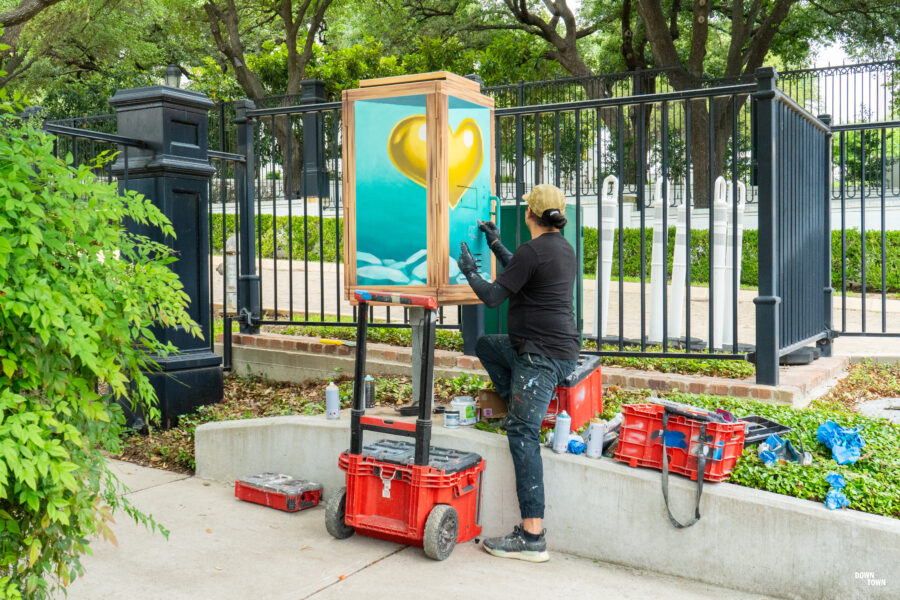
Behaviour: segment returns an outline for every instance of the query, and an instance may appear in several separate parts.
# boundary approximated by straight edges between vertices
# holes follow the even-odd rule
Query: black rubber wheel
[[[355,531],[352,526],[348,526],[345,522],[346,488],[342,487],[329,497],[326,503],[325,510],[325,521],[327,532],[337,539],[345,539],[353,535]]]
[[[457,512],[452,506],[440,504],[433,507],[426,521],[423,542],[424,553],[429,558],[440,561],[446,559],[452,552],[455,546],[459,530],[459,522]]]

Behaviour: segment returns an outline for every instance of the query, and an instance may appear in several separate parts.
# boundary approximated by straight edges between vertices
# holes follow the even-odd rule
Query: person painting
[[[556,385],[576,368],[580,347],[580,337],[574,319],[573,291],[576,274],[576,257],[573,249],[559,231],[566,225],[564,193],[554,185],[542,184],[535,187],[522,198],[528,204],[524,219],[532,238],[511,253],[501,244],[499,231],[493,222],[477,222],[502,269],[494,282],[486,282],[478,273],[475,261],[467,245],[462,243],[458,266],[479,298],[489,307],[497,307],[508,298],[508,335],[485,335],[476,343],[476,353],[498,393],[507,404],[506,430],[515,471],[517,497],[523,522],[507,536],[486,539],[482,546],[492,555],[535,562],[549,561],[542,521],[545,513],[542,462],[540,452],[540,428]]]

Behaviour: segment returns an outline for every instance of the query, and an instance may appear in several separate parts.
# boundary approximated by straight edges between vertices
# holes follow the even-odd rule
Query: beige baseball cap
[[[549,184],[540,184],[533,187],[530,192],[524,195],[523,199],[534,214],[540,218],[546,210],[558,210],[563,216],[565,213],[566,199],[564,194],[560,189],[553,185]]]

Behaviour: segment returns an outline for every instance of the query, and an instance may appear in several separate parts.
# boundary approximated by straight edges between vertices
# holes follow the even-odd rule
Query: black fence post
[[[755,140],[757,144],[756,167],[758,190],[759,295],[753,300],[756,307],[756,381],[761,384],[777,385],[779,381],[779,352],[780,348],[779,309],[780,300],[777,287],[778,276],[777,245],[778,226],[777,219],[777,167],[778,103],[776,84],[777,74],[772,67],[762,67],[756,70],[757,90],[753,95],[756,102]]]
[[[239,272],[237,293],[238,313],[241,334],[259,334],[258,321],[261,317],[260,294],[260,278],[257,272],[255,208],[255,173],[254,134],[255,120],[246,113],[256,107],[250,99],[242,99],[235,102],[236,114],[235,123],[237,127],[237,153],[245,157],[245,163],[235,163],[235,201],[239,219]],[[230,335],[229,329],[224,335]]]
[[[830,131],[825,135],[823,166],[825,179],[823,204],[824,218],[824,253],[823,276],[824,280],[823,295],[826,337],[817,342],[822,356],[828,357],[832,356],[832,341],[834,337],[833,322],[833,300],[834,290],[832,286],[832,264],[831,207],[832,185],[832,140],[833,134],[830,129],[832,122],[831,116],[827,114],[817,116]]]
[[[328,179],[325,154],[325,135],[324,118],[322,112],[309,112],[302,115],[303,170],[303,185],[300,189],[304,191],[304,196],[322,199],[327,199],[329,195]],[[313,104],[325,102],[325,82],[320,80],[304,80],[301,84],[301,104]]]
[[[208,159],[208,112],[215,105],[205,94],[164,86],[117,90],[109,102],[116,110],[118,135],[144,141],[147,148],[133,150],[113,166],[113,173],[119,175],[119,187],[135,190],[151,200],[171,220],[177,237],[166,237],[158,229],[132,222],[127,224],[129,230],[169,246],[179,259],[170,265],[180,279],[189,298],[188,313],[204,332],[210,332],[208,210],[209,181],[215,172]],[[192,412],[199,406],[221,401],[223,394],[222,358],[213,352],[208,341],[193,337],[181,328],[172,328],[159,325],[152,329],[159,340],[174,345],[178,352],[168,356],[155,358],[160,368],[147,375],[157,394],[162,426],[167,428],[174,425],[180,415]]]

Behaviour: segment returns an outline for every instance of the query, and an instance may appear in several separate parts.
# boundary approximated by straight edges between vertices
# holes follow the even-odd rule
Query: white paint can
[[[474,398],[470,396],[457,396],[451,401],[450,406],[451,410],[456,410],[459,414],[459,425],[464,426],[473,426],[478,420],[476,410],[476,404]]]

